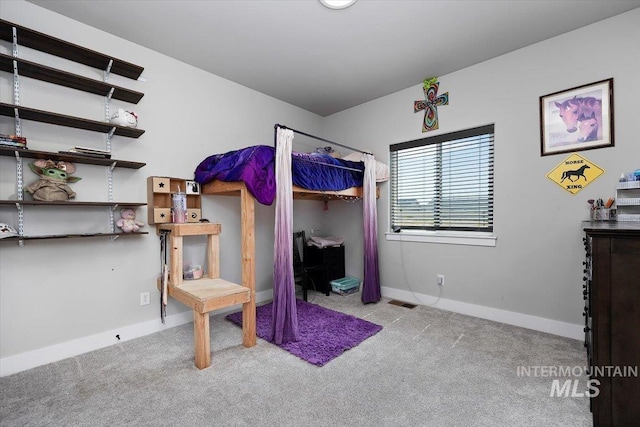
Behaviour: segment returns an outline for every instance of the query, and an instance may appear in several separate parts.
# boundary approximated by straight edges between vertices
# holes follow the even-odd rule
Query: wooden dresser
[[[583,225],[586,255],[584,283],[585,315],[585,344],[592,374],[590,379],[599,381],[598,394],[591,397],[591,409],[593,414],[594,426],[623,426],[640,425],[640,321],[640,222],[599,222],[585,221]]]

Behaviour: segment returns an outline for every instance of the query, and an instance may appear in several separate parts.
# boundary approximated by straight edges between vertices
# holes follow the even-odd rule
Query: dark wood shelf
[[[92,206],[96,207],[101,206],[103,207],[108,206],[116,207],[117,206],[136,207],[141,206],[146,206],[148,203],[134,202],[87,202],[70,200],[66,201],[49,201],[27,200],[0,200],[0,205],[20,205],[43,206]]]
[[[113,159],[106,159],[94,157],[78,155],[55,153],[53,152],[41,151],[0,146],[0,156],[14,157],[17,155],[24,158],[43,159],[50,159],[60,161],[68,161],[76,163],[95,165],[108,166],[115,165],[115,167],[134,169],[139,169],[145,166],[145,163],[121,160]]]
[[[12,28],[16,28],[18,45],[27,47],[83,64],[101,70],[106,70],[110,61],[113,60],[110,72],[116,74],[135,80],[139,78],[144,68],[136,65],[74,44],[0,19],[0,38],[9,42],[13,42],[13,32]]]
[[[0,115],[11,117],[15,117],[14,109],[18,110],[19,118],[27,120],[32,120],[57,125],[92,131],[105,133],[109,133],[115,127],[114,135],[117,135],[132,138],[139,138],[145,131],[141,129],[116,126],[109,123],[70,116],[11,104],[4,103],[0,103]]]
[[[113,85],[101,81],[90,79],[85,77],[35,63],[0,53],[0,70],[11,73],[13,73],[13,61],[16,61],[19,75],[71,88],[98,95],[107,96],[113,87],[114,91],[111,98],[137,104],[145,94],[139,92]]]
[[[17,44],[97,69],[129,78],[134,80],[139,78],[144,68],[127,62],[0,19],[0,39],[13,43],[15,34]],[[108,96],[111,92],[111,98],[136,104],[143,98],[143,93],[124,88],[44,65],[0,53],[0,71],[14,74],[14,63],[18,75],[97,95]],[[107,122],[82,118],[0,102],[0,116],[29,120],[67,127],[133,138],[138,138],[146,132],[141,129],[113,125]],[[68,161],[85,164],[136,169],[143,167],[144,163],[102,158],[67,152],[52,152],[24,149],[8,146],[0,146],[0,156],[20,158],[45,159]],[[70,200],[66,201],[10,200],[0,200],[0,206],[16,206],[20,211],[23,206],[82,207],[107,207],[114,211],[117,207],[140,207],[148,204],[136,202],[94,202]],[[38,240],[72,238],[134,236],[150,234],[145,231],[131,233],[120,232],[37,235],[24,235],[0,239],[1,242],[13,241]],[[22,183],[18,182],[18,191],[22,193]],[[19,233],[23,232],[21,223]]]
[[[130,233],[97,233],[75,234],[46,235],[23,236],[19,236],[11,237],[0,239],[0,242],[5,242],[27,240],[40,240],[51,239],[74,238],[101,237],[118,236],[132,236],[145,235],[150,234],[147,232],[134,232]]]

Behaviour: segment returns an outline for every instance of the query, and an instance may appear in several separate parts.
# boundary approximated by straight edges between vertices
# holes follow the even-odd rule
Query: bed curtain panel
[[[378,257],[377,233],[378,235],[376,200],[376,178],[375,174],[376,166],[376,162],[374,156],[370,154],[364,154],[363,159],[365,167],[364,171],[363,188],[363,212],[364,234],[364,274],[363,287],[361,295],[361,299],[364,304],[378,302],[381,298]]]
[[[276,189],[274,257],[274,279],[271,341],[278,344],[299,340],[299,335],[293,269],[293,204],[292,177],[291,173],[293,130],[278,128],[276,138],[275,166],[276,172]]]

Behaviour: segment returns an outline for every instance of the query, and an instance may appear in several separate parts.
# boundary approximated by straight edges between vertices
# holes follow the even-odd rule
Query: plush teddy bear
[[[130,208],[125,208],[121,210],[121,218],[117,220],[116,225],[121,228],[124,233],[136,232],[145,224],[135,219],[136,215],[135,210]]]

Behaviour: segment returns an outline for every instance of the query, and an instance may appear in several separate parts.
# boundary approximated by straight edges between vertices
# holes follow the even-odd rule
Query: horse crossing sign
[[[604,170],[575,153],[570,155],[551,171],[546,176],[571,194],[576,194],[588,185],[599,176],[604,173]]]

